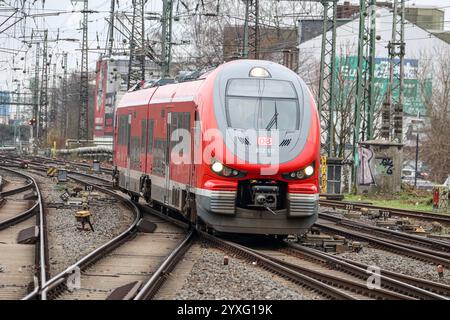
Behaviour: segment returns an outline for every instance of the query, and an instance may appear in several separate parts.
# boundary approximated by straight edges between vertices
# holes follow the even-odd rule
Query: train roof
[[[194,101],[201,88],[203,83],[211,76],[216,77],[230,78],[235,74],[237,78],[248,77],[250,70],[255,67],[261,67],[267,70],[278,79],[282,75],[286,76],[288,71],[288,78],[298,77],[298,75],[291,70],[281,65],[271,61],[242,59],[225,63],[218,67],[205,73],[200,75],[198,79],[144,89],[142,89],[126,93],[119,103],[117,108],[122,108],[136,106],[140,106],[159,103],[167,103],[181,101]]]

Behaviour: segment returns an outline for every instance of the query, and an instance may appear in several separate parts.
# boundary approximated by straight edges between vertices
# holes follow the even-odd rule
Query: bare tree
[[[428,120],[424,129],[423,128],[425,138],[422,139],[420,157],[430,169],[430,178],[434,181],[443,182],[450,172],[450,68],[450,49],[440,47],[433,50],[432,60],[422,56],[421,61],[430,61],[419,69],[419,75],[421,91],[427,110]],[[432,75],[433,85],[432,94],[427,93],[427,83]]]

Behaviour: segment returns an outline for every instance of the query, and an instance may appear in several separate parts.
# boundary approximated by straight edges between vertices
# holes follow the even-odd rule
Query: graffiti
[[[371,167],[372,167],[371,163],[373,158],[373,151],[367,148],[359,147],[358,150],[359,157],[360,159],[360,163],[358,167],[359,173],[359,181],[358,181],[360,185],[370,185],[375,183],[374,177],[373,176]]]
[[[376,169],[378,170],[376,170],[379,175],[392,175],[393,173],[394,166],[393,164],[393,160],[390,158],[377,158],[376,161],[377,162]]]
[[[449,190],[446,186],[435,186],[433,189],[433,209],[443,210],[444,211],[448,208]]]

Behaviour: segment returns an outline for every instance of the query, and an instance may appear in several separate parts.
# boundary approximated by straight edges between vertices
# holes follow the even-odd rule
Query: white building
[[[416,79],[417,72],[422,66],[432,64],[437,51],[450,50],[450,45],[446,42],[437,37],[432,33],[406,20],[404,28],[405,32],[404,36],[405,42],[405,79]],[[305,81],[314,84],[318,83],[319,73],[310,70],[318,70],[316,66],[320,63],[322,35],[316,37],[304,42],[299,45],[300,73],[304,78],[306,74]],[[336,30],[336,57],[356,57],[358,53],[359,14],[355,19],[337,27]],[[392,36],[392,13],[390,9],[386,8],[376,7],[376,35],[380,39],[376,41],[376,59],[386,66],[388,65],[388,51],[387,46]],[[404,135],[410,128],[411,124],[411,120],[417,117],[417,111],[407,110],[406,105],[407,101],[405,101],[404,120],[403,128]],[[385,78],[388,77],[388,68],[375,69],[386,73],[379,77]],[[430,79],[433,79],[432,70],[428,75]],[[375,108],[381,107],[378,104]],[[408,140],[404,142],[408,145]],[[421,116],[425,115],[424,111]],[[433,86],[437,85],[433,82]]]

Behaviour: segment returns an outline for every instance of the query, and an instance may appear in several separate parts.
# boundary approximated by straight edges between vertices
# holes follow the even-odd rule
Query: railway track
[[[382,211],[386,214],[392,216],[408,217],[413,218],[431,221],[446,223],[450,223],[450,215],[431,213],[426,212],[401,209],[390,208],[360,203],[356,202],[352,202],[333,200],[328,200],[320,199],[319,202],[320,206],[325,207],[332,207],[333,209],[340,208],[338,209],[352,210],[359,211],[364,208],[367,209],[378,210]]]
[[[403,232],[375,226],[345,218],[338,217],[334,215],[325,213],[319,213],[319,218],[323,220],[330,221],[355,230],[361,230],[380,237],[401,242],[415,246],[419,246],[428,249],[424,252],[430,252],[430,250],[438,253],[441,257],[450,258],[450,242],[444,240],[432,239],[421,236],[410,234]]]
[[[100,191],[114,196],[134,212],[135,218],[131,226],[118,236],[81,259],[48,281],[46,285],[42,290],[42,295],[47,298],[54,299],[110,299],[115,300],[132,299],[139,293],[138,299],[144,299],[152,297],[162,283],[168,271],[172,268],[191,242],[193,236],[193,232],[186,233],[182,228],[156,216],[145,219],[146,223],[152,223],[156,225],[156,230],[151,233],[140,232],[140,224],[142,217],[140,209],[132,202],[117,193],[92,184],[92,178],[89,182],[80,177],[74,177],[70,173],[69,177],[79,183],[90,184]],[[75,291],[71,286],[79,270],[79,284],[75,284]]]
[[[0,171],[6,172],[11,176],[21,177],[23,184],[0,193],[0,197],[4,199],[4,204],[0,209],[0,269],[0,300],[13,299],[26,299],[37,294],[42,284],[46,282],[49,270],[45,212],[40,189],[37,183],[32,177],[8,168],[0,167]],[[24,200],[24,195],[30,196],[31,200]],[[33,189],[32,195],[26,193],[29,189]]]
[[[34,162],[35,161],[43,162],[44,164],[63,165],[63,166],[67,164],[71,165],[72,166],[81,168],[86,169],[91,169],[92,167],[93,166],[87,163],[83,163],[72,161],[57,159],[40,156],[33,156],[32,158]],[[113,170],[109,168],[101,167],[100,170],[105,173],[110,174],[111,174]]]
[[[380,285],[386,289],[423,299],[434,299],[434,294],[439,295],[438,299],[446,298],[450,300],[450,286],[443,284],[402,274],[380,268]],[[365,264],[326,253],[289,242],[284,243],[288,246],[283,249],[286,253],[301,257],[301,258],[315,261],[318,263],[325,265],[329,268],[338,269],[346,273],[362,279],[367,279],[371,273],[367,271],[374,268]],[[411,291],[410,285],[428,292],[414,289]]]
[[[132,226],[123,233],[50,280],[42,287],[41,294],[42,298],[93,299],[132,299],[141,300],[150,299],[156,294],[170,272],[188,249],[195,237],[213,246],[241,257],[249,261],[256,262],[260,267],[302,286],[315,291],[328,298],[335,299],[444,299],[448,297],[448,288],[430,281],[420,280],[394,273],[387,274],[383,271],[382,288],[368,289],[365,280],[368,276],[364,266],[339,259],[339,263],[324,266],[322,262],[317,262],[318,257],[306,259],[304,253],[292,253],[295,249],[289,248],[268,252],[259,252],[247,247],[215,237],[201,231],[179,232],[176,236],[172,233],[173,239],[167,243],[159,243],[159,247],[166,247],[159,255],[153,252],[151,257],[140,249],[144,245],[148,248],[158,237],[148,236],[149,243],[139,234],[137,225],[141,218],[139,209],[136,210],[136,218]],[[69,178],[79,182],[94,185],[95,188],[102,189],[100,185],[106,183],[101,178],[80,173],[69,172]],[[150,220],[159,226],[169,227],[169,223],[176,223],[181,228],[187,229],[186,224],[150,209],[155,216]],[[81,289],[71,292],[66,289],[73,272],[77,268],[81,269]],[[130,263],[123,262],[133,260],[142,262],[138,268],[130,271]],[[122,198],[131,207],[136,206],[130,200]],[[345,264],[353,267],[341,268]],[[104,190],[119,196],[116,192]],[[116,266],[118,271],[111,270]]]
[[[315,226],[328,233],[343,235],[343,236],[367,242],[375,247],[379,247],[385,250],[412,258],[418,260],[448,267],[450,266],[450,259],[448,259],[448,253],[430,250],[419,246],[415,246],[392,240],[384,237],[382,239],[380,236],[367,234],[367,230],[359,230],[357,231],[351,228],[328,221],[320,220],[320,219],[316,222]]]

